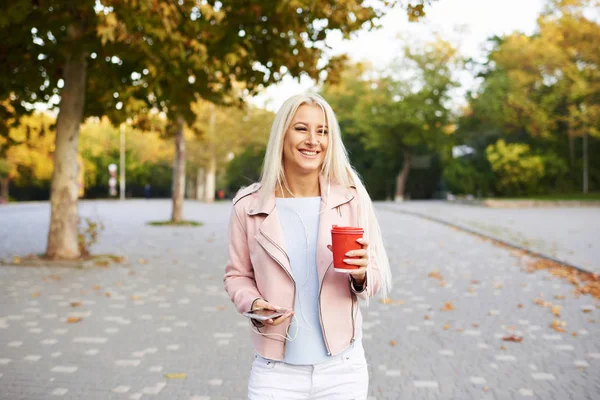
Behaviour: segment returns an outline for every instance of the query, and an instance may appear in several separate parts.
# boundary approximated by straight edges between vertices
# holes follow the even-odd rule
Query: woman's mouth
[[[304,156],[308,158],[315,158],[317,157],[319,153],[318,151],[300,150],[298,151]]]

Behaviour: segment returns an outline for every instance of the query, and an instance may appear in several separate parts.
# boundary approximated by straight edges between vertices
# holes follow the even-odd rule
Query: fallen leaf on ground
[[[443,280],[443,278],[439,271],[439,270],[436,269],[428,274],[428,278],[429,277],[434,279]]]
[[[134,295],[130,297],[132,298],[130,299],[135,300],[140,300],[141,298],[141,296]]]
[[[216,309],[220,311],[226,310],[228,308],[225,306],[217,306]]]
[[[392,340],[389,342],[390,346],[394,347],[392,346],[396,346],[397,342],[394,340]]]
[[[69,304],[73,307],[78,307],[82,306],[82,303],[80,302],[72,302]]]
[[[67,322],[68,323],[76,323],[82,321],[82,318],[78,317],[68,317]]]
[[[101,286],[96,285],[92,287],[94,288],[92,289],[96,290],[100,290],[101,288]]]
[[[441,311],[449,311],[454,310],[454,307],[451,302],[450,303],[449,301],[445,303],[443,308],[441,308]]]
[[[449,324],[445,324],[444,326],[443,324],[443,329],[446,330],[447,330],[451,327],[450,326]]]
[[[519,303],[517,306],[517,308],[521,309],[525,306],[523,304]]]
[[[19,257],[14,257],[13,259],[13,263],[16,264],[20,264],[21,262],[21,258]]]
[[[562,300],[565,299],[565,296],[561,295],[555,295],[554,298],[558,300]]]
[[[572,336],[575,337],[577,336],[577,332],[573,331],[575,332],[572,332]]]
[[[560,312],[562,308],[561,306],[555,305],[553,307],[552,305],[551,311],[556,317],[560,317]]]
[[[107,297],[111,297],[111,293],[110,292],[106,292],[105,295]]]
[[[99,267],[108,267],[109,265],[109,261],[107,260],[98,260],[93,264]]]
[[[185,373],[168,373],[164,376],[168,379],[183,379],[187,377],[187,374]]]
[[[565,329],[562,327],[566,326],[566,322],[558,320],[554,320],[550,326],[552,328],[556,331],[559,332],[565,332]]]
[[[32,294],[32,298],[37,298],[41,295],[40,294],[39,292],[35,292],[33,293]]]
[[[424,318],[426,320],[430,320],[430,319],[429,315],[425,315]]]
[[[145,259],[141,258],[139,258],[138,261],[139,264],[146,264],[147,262]]]
[[[593,312],[592,311],[592,309],[582,309],[582,312],[587,313]]]
[[[514,335],[510,335],[502,338],[502,340],[506,341],[515,342],[519,343],[523,341],[523,337],[519,337]]]
[[[496,283],[495,286],[496,289],[499,289],[503,287],[503,284],[501,283]]]

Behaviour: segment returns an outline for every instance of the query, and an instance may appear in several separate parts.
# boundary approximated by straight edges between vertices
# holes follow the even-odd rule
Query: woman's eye
[[[319,132],[320,135],[324,135],[328,134],[328,131],[325,130],[325,131],[322,130],[320,131]]]
[[[296,127],[295,129],[298,131],[306,131],[306,128],[304,127]]]

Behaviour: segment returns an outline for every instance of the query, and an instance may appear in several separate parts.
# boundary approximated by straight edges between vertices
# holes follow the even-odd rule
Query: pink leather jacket
[[[285,238],[278,218],[274,193],[262,203],[259,197],[260,184],[256,183],[239,191],[234,199],[229,228],[229,262],[226,267],[224,281],[226,291],[240,314],[249,311],[255,299],[262,298],[277,306],[293,309],[296,289],[291,270],[290,262],[285,249]],[[331,225],[348,226],[358,226],[356,189],[344,187],[332,181],[328,191],[328,181],[320,176],[321,198],[321,213],[319,225],[317,249],[317,268],[320,285],[319,296],[320,321],[326,347],[329,355],[336,355],[348,348],[362,328],[362,317],[358,304],[357,297],[373,296],[379,290],[380,272],[372,257],[369,264],[373,272],[363,286],[361,291],[357,292],[351,283],[348,274],[334,272],[332,253],[326,246],[331,243]],[[280,361],[284,358],[286,341],[280,336],[265,336],[252,332],[252,341],[256,352],[265,358]],[[259,332],[271,334],[276,333],[285,337],[291,318],[278,326],[255,327]]]

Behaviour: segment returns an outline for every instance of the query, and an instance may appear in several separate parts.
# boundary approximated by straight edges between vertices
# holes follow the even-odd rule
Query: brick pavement
[[[226,261],[226,224],[230,208],[229,202],[210,205],[186,202],[185,217],[205,222],[201,228],[171,228],[146,226],[144,221],[168,218],[170,207],[167,200],[81,203],[80,215],[100,218],[106,227],[95,250],[128,256],[125,264],[80,269],[0,266],[0,399],[244,399],[252,354],[246,320],[236,313],[222,289],[223,267]],[[574,296],[572,286],[543,272],[527,273],[522,268],[526,260],[511,251],[432,222],[379,209],[379,215],[393,268],[395,285],[388,305],[376,300],[364,311],[364,342],[371,373],[371,399],[591,399],[600,397],[600,322],[598,302],[589,296]],[[0,259],[43,249],[47,226],[48,204],[22,204],[0,208]],[[532,303],[543,293],[544,300],[561,306],[560,317],[553,316],[550,309]],[[563,334],[549,326],[555,318],[567,323]],[[502,341],[510,333],[524,338],[520,343]],[[186,373],[186,378],[168,379],[165,375]],[[79,323],[67,323],[68,317],[83,318]],[[447,301],[454,309],[442,312]]]

